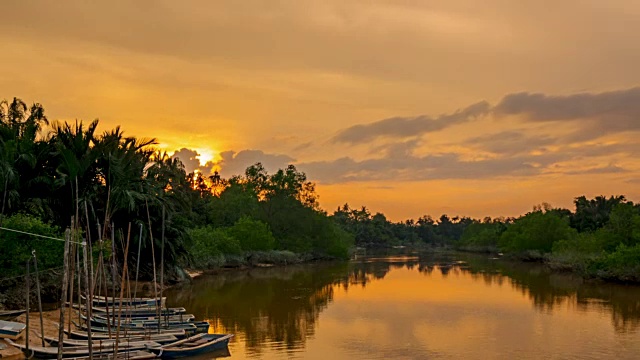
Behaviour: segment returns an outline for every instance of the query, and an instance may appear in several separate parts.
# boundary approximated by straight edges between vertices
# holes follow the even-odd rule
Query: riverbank
[[[495,247],[486,246],[480,247],[459,247],[456,251],[481,254],[495,254],[504,258],[516,261],[541,263],[550,269],[557,272],[570,272],[580,276],[586,280],[594,280],[627,284],[640,284],[640,251],[635,247],[621,247],[612,253],[582,253],[574,251],[569,251],[545,253],[536,250],[524,251],[503,254]]]

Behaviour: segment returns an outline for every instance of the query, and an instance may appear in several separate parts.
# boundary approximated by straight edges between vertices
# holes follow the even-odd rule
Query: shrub
[[[552,212],[534,211],[518,219],[511,225],[507,229],[501,236],[498,244],[501,249],[506,252],[522,252],[530,250],[536,250],[545,253],[550,252],[554,243],[557,241],[570,239],[576,235],[575,229],[570,228],[567,220]]]
[[[242,217],[232,226],[227,229],[226,233],[230,236],[238,240],[243,251],[265,251],[274,249],[275,243],[276,242],[267,224],[263,222],[246,217]]]
[[[38,262],[38,266],[40,271],[64,265],[63,264],[64,252],[64,242],[48,239],[39,238],[30,235],[6,231],[2,231],[0,238],[0,247],[2,254],[0,257],[0,268],[5,275],[12,275],[24,273],[27,260],[32,256],[32,250],[36,251]],[[3,227],[30,233],[58,238],[62,239],[63,237],[57,227],[47,224],[36,218],[26,215],[18,214],[7,218],[2,223]]]

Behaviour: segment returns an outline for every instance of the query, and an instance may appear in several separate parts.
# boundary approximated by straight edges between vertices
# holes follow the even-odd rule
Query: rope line
[[[10,231],[13,232],[22,234],[29,235],[36,237],[64,242],[67,241],[64,239],[56,238],[48,236],[31,233],[18,230],[1,227],[0,226],[0,230]],[[82,245],[85,243],[77,242],[69,240],[70,243],[73,243],[77,244]]]
[[[20,278],[26,277],[28,275],[24,274],[26,275],[22,275],[11,277],[0,278],[0,283],[5,281],[14,280]],[[59,270],[63,268],[65,266],[58,266],[60,267],[56,267],[43,270],[39,271],[39,273],[42,273],[50,271]],[[36,274],[31,274],[28,276],[33,276]]]

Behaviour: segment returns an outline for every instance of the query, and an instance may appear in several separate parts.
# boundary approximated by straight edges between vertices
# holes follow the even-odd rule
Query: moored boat
[[[172,335],[153,334],[148,336],[138,336],[120,337],[120,344],[127,343],[145,341],[152,341],[162,345],[178,341],[178,338]],[[76,339],[66,338],[62,340],[64,346],[88,346],[88,339]],[[91,336],[93,345],[100,344],[106,345],[107,344],[115,343],[116,339],[114,338],[108,338]],[[46,336],[44,338],[46,342],[52,346],[58,346],[59,341],[58,338]]]
[[[212,352],[218,350],[227,348],[229,340],[235,335],[231,334],[199,334],[183,340],[157,347],[147,347],[148,350],[163,359],[173,359],[198,355]]]
[[[5,321],[12,321],[16,319],[19,316],[25,313],[27,311],[23,310],[0,310],[0,320]]]
[[[162,344],[163,343],[172,342],[185,337],[186,333],[183,331],[175,331],[157,334],[157,332],[133,332],[121,331],[120,338],[125,338],[141,340],[151,340]],[[88,339],[88,334],[84,331],[75,330],[69,331],[63,330],[69,339],[86,340]],[[116,330],[112,328],[112,334],[110,337],[108,332],[96,332],[92,333],[92,340],[114,340],[116,337]],[[93,328],[91,329],[94,331],[97,329]]]
[[[166,301],[166,297],[158,298],[122,298],[114,297],[94,296],[92,299],[93,306],[103,306],[107,305],[112,306],[119,306],[121,302],[123,306],[138,307],[154,307],[159,304],[163,308]],[[86,297],[81,296],[82,300],[86,302]]]
[[[15,340],[21,338],[24,333],[26,328],[25,324],[15,322],[0,320],[0,338]]]
[[[128,351],[118,352],[117,357],[112,353],[108,353],[94,354],[92,358],[94,360],[145,360],[157,358],[155,354],[147,351],[139,350],[134,351]],[[79,357],[65,358],[67,360],[91,360],[87,355],[83,357]]]
[[[46,347],[31,345],[27,349],[26,345],[14,343],[13,341],[7,340],[11,345],[21,350],[28,359],[34,358],[39,359],[47,359],[56,358],[58,354],[58,347]],[[128,352],[136,350],[142,350],[148,347],[154,348],[163,346],[153,341],[141,341],[139,342],[123,342],[118,344],[119,349],[123,352]],[[66,347],[66,346],[62,348],[62,357],[65,358],[82,357],[89,356],[89,346],[80,346]],[[91,347],[92,353],[95,354],[100,354],[113,353],[115,348],[115,343],[104,344],[98,343]]]

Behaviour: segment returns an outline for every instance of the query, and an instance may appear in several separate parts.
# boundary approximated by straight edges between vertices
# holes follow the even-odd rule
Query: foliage
[[[533,211],[518,219],[511,225],[502,234],[498,243],[500,249],[506,252],[521,252],[529,250],[535,250],[544,253],[551,252],[553,244],[557,241],[569,239],[575,235],[575,230],[569,227],[569,223],[554,212]]]
[[[263,222],[246,217],[242,217],[232,226],[227,229],[227,234],[231,237],[238,240],[243,251],[265,251],[274,249],[275,243],[275,239],[268,226]]]
[[[3,275],[10,275],[23,274],[26,266],[26,261],[32,256],[32,250],[35,250],[38,261],[39,270],[43,270],[62,266],[64,255],[64,243],[59,241],[44,239],[25,234],[6,231],[2,231],[0,238],[0,249],[2,249],[2,256],[0,256],[0,267],[3,271]],[[7,218],[2,222],[2,226],[8,228],[18,230],[24,232],[58,238],[63,238],[58,228],[45,223],[38,219],[31,216],[21,214],[17,214]]]
[[[192,261],[192,265],[199,268],[211,268],[219,266],[224,263],[224,254],[239,254],[241,250],[239,241],[228,234],[224,229],[216,229],[209,226],[191,229],[188,232],[191,242],[190,250]]]
[[[589,269],[593,275],[606,279],[627,282],[640,282],[640,244],[633,246],[627,246],[621,243],[616,250],[594,262]]]
[[[492,221],[489,219],[483,222],[475,221],[470,224],[465,228],[458,244],[459,247],[489,250],[496,249],[500,238],[502,234],[506,229],[507,225],[499,219]]]

